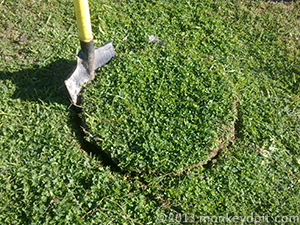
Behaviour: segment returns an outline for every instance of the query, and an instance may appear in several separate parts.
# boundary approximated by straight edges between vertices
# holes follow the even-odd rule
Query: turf
[[[123,54],[121,58],[115,60],[108,66],[103,69],[104,73],[97,73],[99,79],[86,88],[83,96],[84,118],[89,133],[96,137],[103,151],[109,152],[123,170],[129,170],[137,172],[146,171],[150,173],[163,173],[176,172],[208,160],[210,154],[218,148],[222,140],[226,140],[232,130],[233,123],[236,112],[234,108],[234,87],[222,71],[215,71],[209,68],[217,65],[213,62],[205,67],[197,66],[199,58],[194,51],[195,56],[188,58],[184,56],[177,57],[182,52],[178,49],[174,51],[175,46],[155,46],[144,41],[144,43],[131,45],[124,44],[124,48],[137,48]]]
[[[16,2],[5,0],[0,2],[0,150],[0,220],[2,224],[101,224],[218,223],[241,223],[242,218],[267,219],[271,223],[299,224],[300,107],[299,92],[300,73],[299,60],[299,2],[280,3],[257,1],[184,1],[175,2],[163,1],[90,1],[92,23],[96,47],[114,39],[116,58],[97,72],[95,80],[84,87],[82,117],[86,123],[84,129],[88,135],[84,141],[76,120],[76,112],[71,108],[68,94],[63,83],[76,64],[76,55],[80,50],[72,2],[63,0],[49,1],[45,0],[33,1],[24,0]],[[84,145],[87,141],[97,145],[110,154],[116,165],[89,153]],[[205,165],[197,166],[201,161],[206,161],[212,150],[220,148],[218,155]],[[166,42],[162,45],[147,42],[150,34]],[[240,216],[237,221],[233,222],[233,216]]]

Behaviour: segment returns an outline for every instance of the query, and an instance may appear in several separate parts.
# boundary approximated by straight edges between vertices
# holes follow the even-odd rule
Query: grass
[[[108,162],[101,155],[95,156],[86,151],[76,121],[76,113],[70,106],[68,94],[63,83],[76,64],[75,59],[80,48],[72,2],[61,0],[52,1],[42,0],[32,2],[25,0],[14,2],[5,0],[0,3],[0,117],[0,220],[2,224],[155,224],[162,222],[171,223],[204,223],[203,216],[265,216],[269,216],[269,222],[276,224],[279,215],[289,224],[299,223],[300,106],[299,93],[300,73],[299,54],[300,40],[298,2],[280,3],[257,1],[189,1],[185,2],[153,1],[90,1],[91,14],[95,45],[99,46],[113,39],[116,53],[116,58],[97,72],[96,79],[85,87],[82,116],[87,126],[85,130],[90,134],[85,139],[97,145],[110,154],[116,165],[107,166]],[[205,165],[197,166],[201,161],[206,161],[210,153],[219,148],[219,154]],[[151,34],[166,42],[163,46],[146,41]]]
[[[100,79],[87,88],[83,97],[85,99],[84,114],[89,132],[99,137],[98,141],[104,151],[109,151],[114,159],[118,159],[123,170],[132,170],[138,172],[146,170],[150,173],[160,173],[179,172],[182,168],[186,168],[207,160],[210,154],[218,146],[220,139],[226,139],[231,130],[235,115],[235,111],[233,106],[234,98],[233,86],[221,70],[216,72],[208,68],[216,66],[214,62],[209,64],[207,68],[196,67],[198,57],[189,59],[184,56],[177,57],[180,51],[174,51],[175,46],[154,46],[148,43],[138,46],[135,41],[134,46],[123,44],[131,49],[136,45],[138,49],[131,50],[124,54],[121,59],[117,59],[105,68],[105,74],[99,73]],[[136,56],[134,52],[139,52]]]

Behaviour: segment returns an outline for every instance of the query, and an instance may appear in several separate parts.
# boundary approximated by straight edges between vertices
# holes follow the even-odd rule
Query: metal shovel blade
[[[94,79],[94,75],[89,72],[84,63],[84,59],[82,51],[80,51],[77,57],[77,64],[76,68],[73,72],[65,82],[66,88],[67,86],[68,91],[73,103],[76,105],[78,104],[78,96],[82,88],[82,85],[86,84],[90,80]],[[95,47],[94,58],[94,67],[95,71],[107,63],[111,60],[111,58],[115,57],[115,54],[113,46],[112,41],[100,47],[96,48]]]

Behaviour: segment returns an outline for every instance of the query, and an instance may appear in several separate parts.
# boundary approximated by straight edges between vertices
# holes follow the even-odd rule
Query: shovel
[[[88,4],[88,0],[74,0],[74,4],[79,35],[80,40],[81,50],[77,57],[77,66],[73,72],[65,82],[67,88],[72,101],[74,105],[79,105],[80,101],[78,96],[81,90],[82,86],[91,80],[95,79],[94,71],[101,67],[110,61],[115,55],[114,49],[112,43],[112,41],[98,48],[94,48],[92,32],[91,27],[90,17]]]

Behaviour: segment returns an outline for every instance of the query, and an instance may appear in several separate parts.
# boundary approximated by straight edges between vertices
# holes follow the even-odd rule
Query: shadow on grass
[[[12,73],[0,71],[0,80],[11,80],[14,85],[15,85],[16,89],[11,97],[14,98],[19,98],[23,100],[35,101],[38,102],[42,101],[46,103],[70,104],[69,96],[66,87],[65,89],[64,81],[69,75],[73,70],[76,65],[76,60],[72,61],[61,59],[43,67],[33,66],[33,68],[25,69]]]
[[[102,151],[100,147],[92,143],[88,142],[84,139],[84,133],[82,129],[82,122],[80,117],[81,109],[74,106],[71,107],[71,102],[68,91],[65,86],[64,81],[66,80],[76,67],[76,60],[72,61],[61,59],[43,67],[33,66],[33,68],[25,69],[11,73],[10,72],[0,71],[0,81],[10,80],[15,87],[15,91],[10,97],[14,99],[20,99],[24,101],[28,101],[40,103],[42,102],[50,104],[56,103],[64,105],[68,108],[70,108],[70,114],[69,123],[76,136],[77,139],[81,145],[81,148],[89,154],[93,154],[101,161],[104,166],[110,166],[113,171],[119,172],[120,170],[108,155]]]

